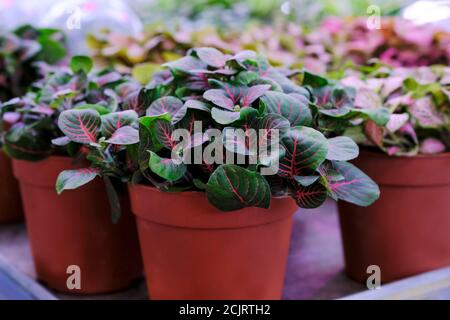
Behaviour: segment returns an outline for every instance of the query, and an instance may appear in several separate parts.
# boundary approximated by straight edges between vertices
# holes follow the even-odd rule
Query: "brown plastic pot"
[[[140,185],[129,185],[132,210],[138,217],[138,230],[149,292],[151,299],[186,300],[209,299],[281,299],[292,226],[292,217],[298,208],[291,198],[273,199],[269,210],[257,208],[248,208],[230,213],[221,212],[209,203],[204,193],[198,192],[165,193],[151,187]]]
[[[101,179],[97,178],[92,182],[76,190],[63,192],[59,197],[55,191],[55,182],[58,175],[62,170],[73,169],[70,158],[53,156],[45,160],[37,162],[13,160],[14,173],[19,181],[26,217],[28,234],[38,278],[51,288],[63,292],[89,294],[111,292],[125,288],[142,275],[142,266],[138,243],[135,220],[129,209],[129,198],[124,196],[122,200],[122,216],[117,224],[111,224],[110,212],[105,189]],[[67,286],[67,280],[70,275],[66,271],[70,265],[79,266],[81,271],[81,289],[70,290]]]
[[[2,151],[0,151],[0,220],[0,224],[7,224],[19,222],[23,219],[22,202],[20,196],[20,192],[18,183],[13,174],[11,162],[10,158]]]
[[[381,198],[370,207],[364,208],[345,203],[339,203],[340,220],[345,256],[347,274],[356,281],[365,282],[369,276],[366,272],[369,265],[378,265],[381,270],[381,282],[388,282],[434,269],[450,265],[450,154],[424,155],[413,157],[392,157],[382,154],[363,152],[355,164],[379,184],[381,191]]]

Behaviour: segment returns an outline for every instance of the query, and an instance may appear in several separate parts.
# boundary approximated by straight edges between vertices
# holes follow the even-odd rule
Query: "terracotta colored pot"
[[[132,210],[138,217],[138,229],[150,298],[155,299],[168,299],[172,300],[189,299],[281,299],[292,226],[292,217],[298,208],[291,198],[273,199],[270,210],[248,208],[232,213],[224,213],[209,204],[203,192],[164,193],[150,187],[141,185],[129,185]]]
[[[17,181],[13,175],[12,167],[10,158],[2,151],[0,151],[0,220],[0,224],[6,224],[19,222],[23,219],[22,202],[20,197],[20,193],[19,186]]]
[[[368,265],[378,265],[381,269],[381,282],[388,282],[434,269],[450,265],[450,154],[444,154],[431,156],[401,157],[392,157],[382,154],[363,152],[355,164],[370,176],[379,184],[381,191],[381,198],[370,207],[363,208],[341,202],[339,206],[340,218],[347,272],[350,277],[364,283],[369,276],[366,272]]]
[[[90,294],[116,291],[125,288],[142,275],[142,266],[134,217],[129,210],[129,197],[123,197],[123,212],[118,224],[112,224],[106,193],[102,181],[98,178],[89,184],[73,191],[66,191],[59,197],[55,191],[55,181],[60,171],[73,168],[70,158],[54,156],[39,162],[32,162],[13,160],[14,173],[19,180],[26,217],[28,233],[38,278],[50,287],[62,292]],[[75,264],[81,268],[81,290],[69,290],[66,283],[69,276],[67,267]]]

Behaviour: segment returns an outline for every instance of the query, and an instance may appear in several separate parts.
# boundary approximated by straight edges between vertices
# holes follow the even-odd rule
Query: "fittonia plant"
[[[71,59],[70,68],[64,67],[48,67],[46,78],[35,83],[27,94],[21,98],[15,98],[2,104],[1,111],[4,119],[10,122],[11,127],[4,135],[4,149],[13,158],[32,161],[41,160],[53,154],[73,155],[79,151],[79,146],[72,144],[67,138],[59,139],[62,135],[58,127],[57,122],[61,112],[68,109],[82,110],[87,109],[93,109],[104,115],[120,110],[121,94],[126,94],[127,87],[135,85],[133,82],[129,82],[118,73],[113,71],[90,72],[92,67],[92,62],[88,57],[78,56]]]
[[[306,36],[306,41],[310,46],[314,45],[325,48],[325,52],[329,53],[333,56],[327,69],[338,71],[350,61],[357,65],[365,65],[375,58],[383,63],[396,67],[410,67],[427,66],[435,64],[447,64],[450,60],[450,34],[434,25],[416,25],[409,21],[396,17],[388,17],[380,19],[380,26],[375,25],[370,29],[366,18],[343,19],[334,17],[329,17],[323,22],[321,26]]]
[[[368,76],[357,72],[351,74],[342,80],[343,84],[352,87],[356,90],[356,99],[355,104],[375,108],[383,106],[390,110],[390,119],[386,124],[380,123],[368,122],[346,130],[346,133],[363,145],[378,147],[389,155],[409,155],[441,153],[450,149],[450,68],[443,66],[434,66],[432,67],[408,68],[399,68],[395,69],[384,67],[373,70]]]
[[[0,101],[5,101],[24,94],[28,86],[39,78],[39,70],[36,63],[41,61],[53,64],[58,62],[65,57],[66,51],[62,43],[64,42],[64,36],[60,31],[52,29],[36,29],[29,26],[23,26],[12,32],[0,32]]]
[[[142,83],[146,84],[154,73],[161,70],[161,64],[170,60],[177,59],[184,56],[189,47],[192,46],[192,33],[179,31],[171,33],[162,27],[156,26],[137,36],[131,36],[104,30],[104,33],[88,36],[88,44],[94,58],[96,65],[106,67],[112,66],[121,73],[129,73]]]
[[[139,101],[139,95],[132,95],[141,86],[117,72],[108,70],[92,71],[93,62],[89,57],[78,56],[71,59],[70,67],[49,68],[47,76],[41,81],[34,84],[32,89],[23,98],[17,98],[3,104],[1,109],[4,116],[13,122],[11,127],[5,134],[4,150],[13,158],[30,161],[38,161],[53,155],[71,156],[78,166],[86,160],[103,163],[102,172],[112,206],[113,221],[117,220],[120,213],[119,199],[109,175],[126,178],[126,173],[119,168],[126,168],[130,162],[124,149],[126,144],[138,142],[137,120],[138,116],[134,110],[123,110],[129,105]],[[96,168],[80,171],[68,171],[61,175],[57,187],[58,194],[65,189],[78,188],[77,179],[92,180],[100,174]],[[63,131],[70,134],[70,138],[64,136],[57,124],[61,124]],[[71,110],[70,117],[61,116],[67,110]],[[96,149],[87,150],[91,146],[95,146],[100,152],[91,152]],[[97,139],[97,128],[102,138]]]
[[[265,208],[269,207],[272,196],[292,196],[301,208],[312,208],[320,206],[328,196],[364,206],[369,205],[379,197],[379,190],[376,184],[362,172],[347,161],[358,157],[358,146],[348,137],[326,137],[327,133],[318,130],[320,117],[317,108],[310,105],[316,98],[310,85],[316,87],[329,85],[326,80],[308,73],[302,74],[304,87],[297,85],[286,76],[296,72],[277,70],[269,65],[265,59],[251,51],[245,51],[230,57],[213,48],[200,48],[192,50],[187,56],[164,65],[167,69],[156,76],[148,87],[134,93],[134,102],[127,104],[139,113],[139,144],[133,125],[125,126],[120,136],[135,167],[130,183],[147,183],[164,191],[178,191],[191,190],[204,191],[212,204],[223,211],[230,211],[252,206]],[[101,175],[112,175],[112,171],[104,170],[105,166],[103,159],[107,153],[116,151],[108,146],[112,142],[104,138],[102,116],[93,110],[70,110],[62,112],[58,125],[70,140],[84,144],[91,151],[92,170]],[[72,188],[89,182],[93,176],[79,174],[85,171],[63,172],[57,184],[59,190]],[[256,133],[259,147],[266,146],[271,150],[279,147],[280,153],[271,152],[259,154],[255,163],[250,160],[255,154],[251,144],[250,129],[266,129]],[[184,144],[176,139],[177,129],[184,129],[190,139]],[[262,175],[263,171],[279,161],[279,167],[270,175]],[[368,115],[352,109],[352,118],[368,119]],[[245,160],[235,165],[225,161],[227,152],[235,159]],[[243,135],[230,135],[233,129],[242,129]],[[202,156],[199,161],[187,161],[195,157],[197,150]],[[82,135],[82,128],[91,128],[88,136]],[[271,143],[278,132],[280,143]],[[130,174],[118,176],[123,180],[130,179]],[[214,160],[209,160],[205,155],[210,155]]]
[[[0,84],[0,100],[5,101],[25,93],[27,86],[38,79],[40,75],[39,73],[38,62],[44,62],[52,64],[56,63],[65,57],[66,51],[62,43],[64,42],[64,35],[60,31],[52,29],[36,29],[30,26],[22,26],[12,32],[1,32],[0,37],[0,71],[1,75]]]

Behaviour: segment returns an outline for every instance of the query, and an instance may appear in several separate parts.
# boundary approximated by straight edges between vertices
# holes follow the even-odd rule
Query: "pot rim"
[[[419,155],[410,157],[406,156],[399,157],[371,151],[362,150],[360,157],[356,158],[352,162],[370,177],[381,187],[404,188],[418,188],[441,187],[450,185],[450,174],[445,170],[450,164],[450,152],[433,155]]]
[[[432,154],[420,154],[413,156],[408,156],[404,155],[400,156],[391,156],[385,153],[364,149],[366,148],[360,148],[360,155],[364,154],[368,155],[372,157],[377,157],[387,159],[385,158],[392,159],[404,159],[425,160],[429,160],[445,158],[450,158],[450,151],[442,152],[444,153]]]
[[[223,212],[210,204],[204,192],[190,192],[190,194],[182,194],[186,192],[173,193],[160,191],[154,187],[138,184],[128,184],[132,211],[137,217],[139,221],[145,221],[162,225],[187,229],[214,229],[218,230],[237,229],[260,226],[272,223],[292,217],[299,209],[293,199],[289,197],[273,201],[268,209],[253,207],[249,207],[230,212]],[[186,210],[180,210],[180,205],[176,199],[187,205]],[[156,204],[152,205],[152,194],[158,199]],[[169,197],[167,199],[160,197]],[[170,212],[173,214],[166,214]]]
[[[19,182],[35,186],[47,188],[54,188],[58,176],[62,171],[67,170],[82,168],[81,166],[73,166],[73,158],[68,156],[52,155],[44,159],[37,161],[31,161],[16,159],[12,158],[12,166],[14,175]],[[83,188],[92,188],[95,183],[91,183],[84,185]],[[95,180],[100,179],[97,176]],[[65,190],[68,192],[73,190]]]
[[[129,182],[127,186],[132,187],[138,186],[145,189],[149,190],[153,192],[161,193],[166,194],[176,194],[179,196],[197,197],[197,198],[206,196],[206,192],[198,191],[183,191],[169,192],[163,191],[157,188],[157,187],[139,183],[135,184],[133,184]],[[283,196],[271,196],[271,199],[283,199],[292,198],[287,195]]]

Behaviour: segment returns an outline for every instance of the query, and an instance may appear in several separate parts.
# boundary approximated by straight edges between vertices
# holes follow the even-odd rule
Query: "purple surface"
[[[283,298],[291,300],[310,299],[334,299],[365,290],[364,286],[347,278],[343,272],[344,264],[337,212],[335,203],[328,201],[321,209],[307,210],[299,210],[295,215],[288,263]]]

